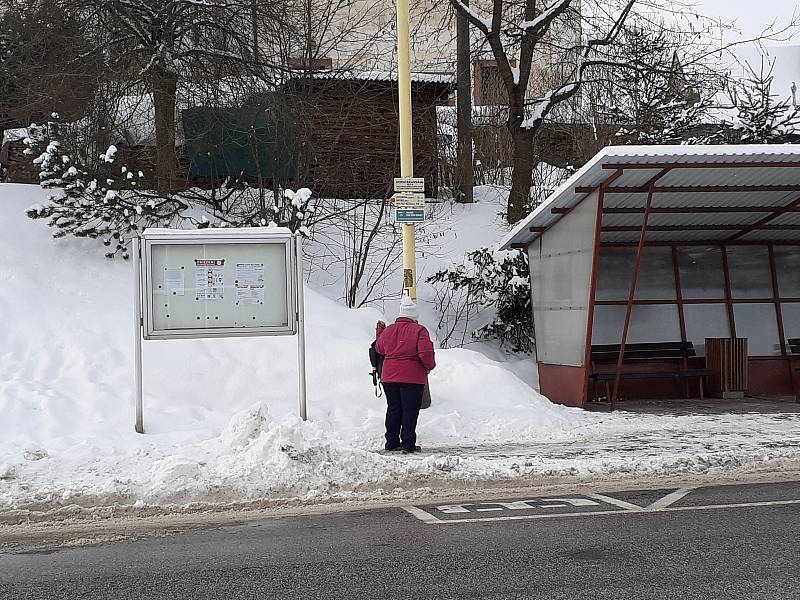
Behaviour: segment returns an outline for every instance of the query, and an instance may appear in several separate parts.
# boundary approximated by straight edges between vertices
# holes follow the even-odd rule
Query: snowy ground
[[[287,338],[145,342],[145,436],[133,433],[132,291],[131,266],[120,260],[106,261],[92,240],[52,240],[46,227],[25,217],[24,208],[43,199],[38,187],[0,184],[0,347],[0,512],[79,506],[209,504],[298,498],[305,502],[424,493],[427,487],[458,487],[490,481],[530,481],[553,477],[586,478],[644,477],[661,474],[800,469],[800,413],[672,416],[591,413],[552,405],[502,363],[465,348],[437,352],[438,367],[431,379],[435,404],[422,414],[418,437],[428,451],[418,456],[386,456],[372,451],[382,446],[383,400],[374,398],[365,354],[380,313],[375,309],[348,310],[313,289],[307,289],[309,396],[309,423],[297,419],[294,340]],[[475,207],[459,207],[454,230],[462,220],[466,231]]]

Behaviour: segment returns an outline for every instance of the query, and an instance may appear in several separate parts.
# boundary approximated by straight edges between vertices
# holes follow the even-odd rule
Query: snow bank
[[[134,433],[132,292],[131,264],[103,258],[95,241],[74,239],[52,240],[46,227],[25,217],[23,209],[46,198],[39,187],[2,184],[0,188],[0,462],[0,521],[27,517],[29,510],[53,511],[47,515],[70,516],[88,507],[125,505],[127,510],[146,511],[149,505],[177,507],[296,499],[300,501],[418,495],[438,486],[461,487],[465,482],[510,481],[522,483],[549,478],[606,479],[698,474],[711,476],[739,471],[800,470],[800,413],[707,415],[600,415],[552,405],[511,371],[533,378],[533,360],[510,362],[502,354],[461,349],[437,351],[438,366],[431,379],[434,405],[420,415],[419,438],[427,452],[412,456],[384,455],[373,451],[382,447],[384,401],[373,396],[366,351],[381,313],[375,309],[348,310],[313,289],[307,289],[309,422],[298,420],[294,338],[157,341],[144,343],[146,436]],[[443,252],[419,262],[427,272],[462,256],[482,236],[495,235],[502,225],[490,219],[495,206],[489,202],[471,207],[453,206],[451,232],[443,238]],[[423,322],[431,323],[428,303],[422,303]]]
[[[370,453],[382,446],[383,400],[373,397],[367,353],[377,319],[385,317],[375,309],[349,310],[309,288],[306,293],[308,326],[309,424],[298,421],[294,338],[153,341],[144,343],[145,437],[133,433],[133,333],[131,305],[133,286],[130,263],[104,259],[93,240],[52,240],[45,226],[25,218],[24,209],[44,199],[44,192],[35,186],[1,185],[0,216],[5,234],[0,240],[0,358],[0,509],[34,503],[233,501],[238,499],[324,494],[407,482],[438,470],[438,466]],[[432,376],[433,407],[424,413],[419,429],[420,442],[428,447],[474,444],[542,441],[565,435],[595,418],[577,410],[554,406],[500,364],[468,349],[439,351],[439,366]]]

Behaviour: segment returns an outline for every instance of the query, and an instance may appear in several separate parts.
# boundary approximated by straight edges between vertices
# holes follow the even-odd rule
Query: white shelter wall
[[[596,192],[580,204],[528,247],[531,272],[533,309],[537,348],[537,359],[542,363],[576,366],[583,366],[585,359],[585,348],[598,196]]]

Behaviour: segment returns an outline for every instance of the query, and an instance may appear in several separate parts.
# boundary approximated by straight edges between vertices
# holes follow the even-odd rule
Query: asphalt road
[[[48,599],[266,599],[516,599],[752,599],[800,599],[800,482],[691,489],[566,495],[555,498],[507,498],[494,502],[464,500],[453,504],[384,509],[316,516],[290,517],[190,531],[177,535],[47,551],[19,546],[0,555],[0,599]]]

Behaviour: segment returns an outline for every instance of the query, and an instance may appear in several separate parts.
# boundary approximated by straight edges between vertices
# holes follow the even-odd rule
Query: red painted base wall
[[[586,374],[586,367],[580,367],[548,364],[539,362],[538,367],[540,392],[554,403],[577,407],[585,407],[584,386]]]
[[[794,372],[794,368],[800,368],[800,361],[779,357],[771,358],[754,358],[749,359],[749,393],[756,395],[771,396],[785,396],[800,393],[800,374]],[[588,399],[584,394],[585,368],[572,366],[538,363],[540,391],[554,403],[585,408]],[[697,379],[690,379],[685,381],[688,389],[684,388],[683,382],[668,380],[650,380],[626,381],[621,383],[619,397],[621,401],[635,399],[655,399],[698,398],[699,394]],[[662,363],[648,363],[644,369],[642,365],[625,366],[625,370],[656,370],[671,371],[676,369],[676,363],[666,362]],[[605,396],[605,387],[601,383],[596,386],[597,395]],[[703,366],[703,359],[693,359],[689,366]],[[613,370],[613,365],[602,365],[601,371]],[[591,382],[587,396],[593,395]],[[706,395],[711,395],[706,387]]]
[[[756,395],[773,396],[784,396],[794,394],[794,388],[792,380],[792,370],[789,358],[748,358],[749,392]]]

